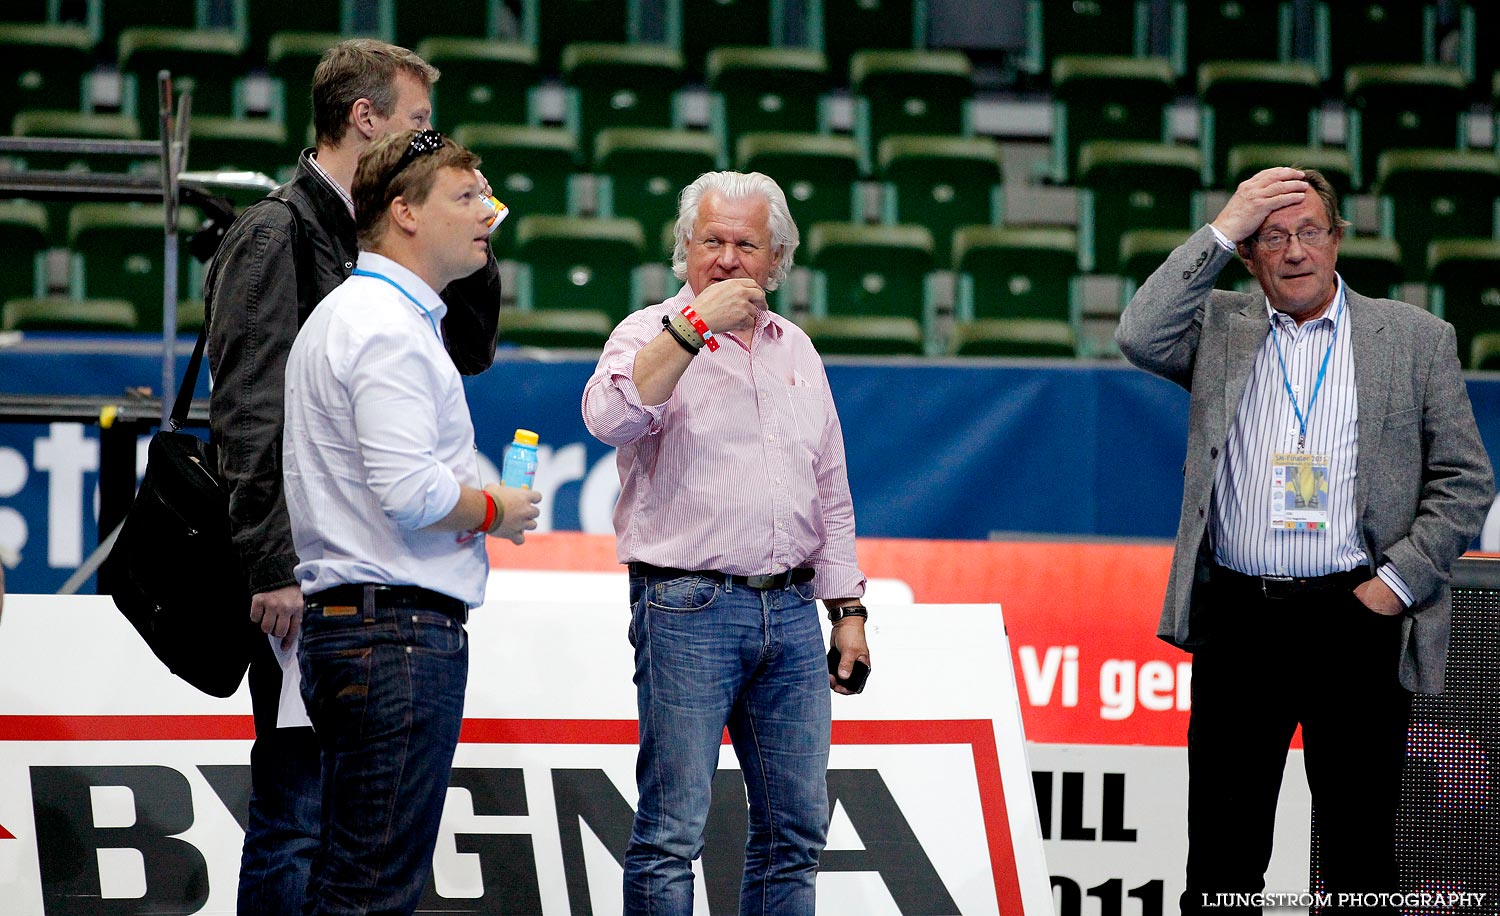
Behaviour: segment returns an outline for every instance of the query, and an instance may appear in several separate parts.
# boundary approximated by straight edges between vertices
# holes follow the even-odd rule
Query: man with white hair
[[[681,193],[672,267],[686,285],[671,299],[632,314],[615,329],[584,392],[583,417],[592,434],[617,448],[622,489],[614,515],[619,560],[629,565],[639,718],[638,805],[624,863],[624,912],[689,916],[693,910],[692,860],[699,856],[725,727],[741,764],[749,802],[749,831],[741,893],[741,913],[813,914],[816,870],[829,825],[826,773],[831,727],[830,691],[857,693],[851,674],[869,664],[861,599],[866,581],[854,557],[854,522],[841,429],[821,360],[802,329],[767,309],[766,298],[791,268],[799,237],[780,186],[761,173],[712,172],[701,176]],[[832,622],[837,679],[826,664],[814,598],[821,599]]]

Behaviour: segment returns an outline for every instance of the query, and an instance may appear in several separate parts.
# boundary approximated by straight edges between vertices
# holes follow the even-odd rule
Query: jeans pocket
[[[454,619],[440,613],[418,610],[411,614],[412,638],[412,651],[426,655],[448,657],[459,655],[464,651],[466,643],[466,630]]]
[[[814,580],[810,580],[806,582],[794,583],[790,588],[802,601],[807,602],[813,601],[816,595]]]
[[[687,576],[674,579],[660,581],[651,586],[648,602],[649,608],[675,613],[691,613],[704,610],[716,601],[722,589],[721,583],[701,576]]]

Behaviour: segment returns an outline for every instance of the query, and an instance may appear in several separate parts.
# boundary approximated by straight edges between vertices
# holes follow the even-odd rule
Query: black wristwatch
[[[832,607],[827,610],[828,619],[832,623],[836,623],[846,617],[859,617],[868,620],[868,610],[862,605],[854,604],[840,607]]]

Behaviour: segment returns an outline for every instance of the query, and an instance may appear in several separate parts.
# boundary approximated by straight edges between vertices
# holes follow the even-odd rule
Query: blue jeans
[[[631,916],[690,916],[693,910],[692,860],[700,856],[723,733],[726,725],[743,771],[750,808],[740,913],[797,916],[814,912],[816,871],[829,823],[826,777],[831,728],[831,704],[824,650],[811,582],[765,592],[731,584],[720,578],[690,576],[672,579],[631,578],[631,640],[635,653],[640,739],[636,772],[639,800],[624,861],[624,911]]]
[[[321,783],[320,752],[312,728],[302,727],[279,729],[276,725],[283,673],[265,637],[256,633],[248,680],[257,735],[250,754],[251,790],[239,878],[237,916],[282,916],[300,913],[304,907],[311,864],[319,844]]]
[[[305,613],[299,658],[305,699],[322,751],[322,842],[313,863],[307,916],[412,914],[418,904],[431,871],[432,858],[461,723],[468,666],[468,643],[463,625],[442,613],[412,608],[382,608],[334,617],[311,605]]]

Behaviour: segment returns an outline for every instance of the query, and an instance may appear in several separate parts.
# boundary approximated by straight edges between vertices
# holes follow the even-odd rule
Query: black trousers
[[[1251,893],[1262,890],[1272,848],[1275,810],[1289,744],[1298,725],[1302,725],[1305,765],[1321,838],[1322,892],[1396,892],[1395,823],[1412,696],[1397,681],[1401,618],[1375,615],[1347,590],[1316,591],[1285,598],[1267,598],[1248,589],[1218,587],[1206,612],[1208,639],[1194,654],[1188,750],[1189,765],[1187,886],[1180,903],[1183,914],[1207,912],[1219,915],[1260,912],[1258,907],[1213,905],[1218,893]],[[1396,911],[1365,907],[1362,916]],[[1304,891],[1302,887],[1277,888],[1271,891]]]

